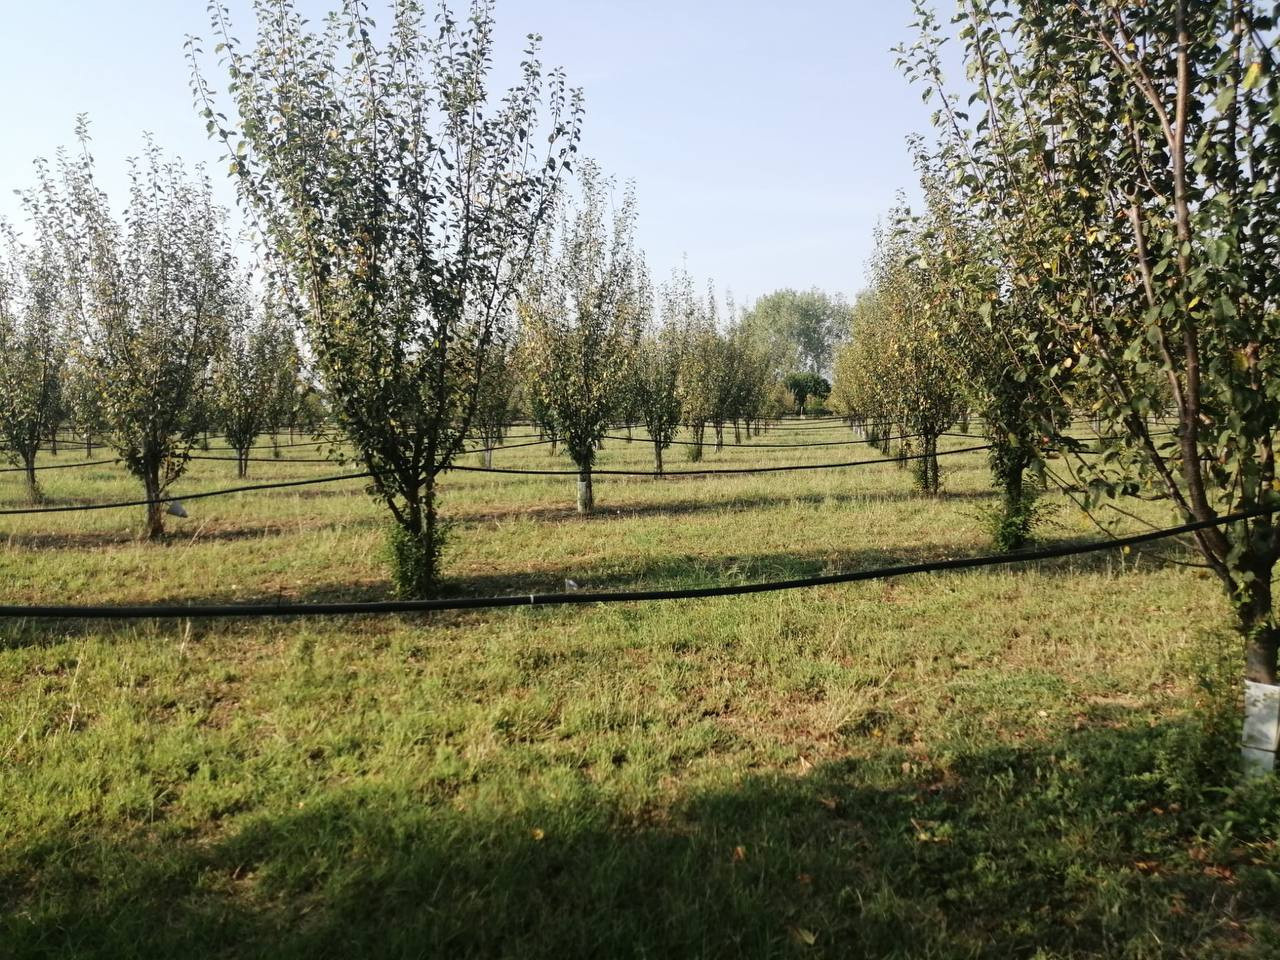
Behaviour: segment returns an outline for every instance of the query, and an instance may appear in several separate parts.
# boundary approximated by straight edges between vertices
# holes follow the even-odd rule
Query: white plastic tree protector
[[[1275,770],[1277,750],[1280,746],[1280,686],[1245,680],[1245,686],[1242,752],[1246,767],[1250,773],[1261,774]]]

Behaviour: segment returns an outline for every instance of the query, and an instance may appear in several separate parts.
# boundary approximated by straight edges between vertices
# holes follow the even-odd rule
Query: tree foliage
[[[1012,328],[1038,360],[1021,368],[1073,409],[1086,411],[1102,423],[1102,455],[1074,463],[1092,507],[1145,485],[1160,491],[1184,519],[1211,520],[1226,512],[1276,505],[1274,441],[1280,407],[1277,247],[1280,235],[1280,173],[1273,160],[1280,146],[1275,9],[1247,0],[1165,0],[1136,4],[999,0],[993,4],[961,3],[958,21],[972,87],[969,97],[948,92],[938,67],[941,30],[933,14],[920,9],[921,40],[903,56],[909,71],[936,100],[947,182],[996,240],[1001,287],[1025,312]],[[1266,516],[1195,534],[1198,549],[1233,601],[1246,645],[1246,673],[1255,680],[1275,683],[1277,636],[1270,581],[1278,550],[1275,522]],[[1163,437],[1152,419],[1168,412],[1174,421],[1173,437]]]
[[[148,139],[140,159],[131,162],[126,217],[119,221],[96,181],[84,122],[79,127],[80,152],[60,155],[59,179],[47,178],[41,191],[56,221],[66,286],[67,310],[87,386],[98,400],[109,442],[131,473],[141,481],[149,503],[143,535],[153,539],[163,535],[165,506],[156,502],[185,471],[211,385],[213,364],[223,344],[234,262],[225,228],[225,212],[214,204],[207,176],[190,176],[177,160],[169,159]]]
[[[611,214],[608,209],[612,184],[592,162],[580,166],[580,200],[565,205],[556,231],[543,235],[536,267],[530,273],[518,302],[533,376],[532,383],[579,473],[578,512],[590,512],[594,506],[591,471],[598,445],[623,404],[632,356],[644,321],[642,311],[648,306],[640,279],[642,272],[634,245],[635,199],[630,187]]]
[[[268,430],[274,431],[291,418],[298,388],[297,350],[292,329],[284,312],[277,308],[270,295],[257,296],[247,283],[242,283],[232,300],[228,314],[225,346],[215,366],[213,406],[214,418],[237,453],[237,476],[247,477],[250,451],[257,437]]]
[[[805,291],[782,289],[759,298],[744,315],[743,326],[775,363],[774,373],[780,376],[796,370],[827,376],[831,371],[836,347],[847,335],[851,317],[848,303],[839,294],[831,295],[815,288]]]
[[[36,454],[61,417],[67,342],[63,310],[65,280],[48,211],[37,195],[28,199],[33,239],[24,244],[13,227],[0,222],[0,440],[10,461],[24,469],[29,495],[35,500],[39,495],[36,468]]]
[[[492,3],[474,0],[462,22],[443,6],[433,25],[415,0],[396,0],[378,42],[364,0],[343,0],[316,31],[290,0],[256,0],[257,40],[247,48],[234,39],[225,7],[213,5],[214,26],[237,123],[225,122],[197,64],[194,83],[211,133],[224,141],[244,199],[256,211],[283,271],[305,302],[305,328],[336,419],[373,478],[372,490],[394,516],[393,569],[399,592],[427,595],[437,580],[442,532],[437,516],[436,478],[464,448],[494,344],[508,337],[511,299],[528,266],[535,237],[550,212],[580,135],[580,94],[568,90],[560,72],[544,75],[532,37],[513,87],[497,101],[487,91],[493,50]]]

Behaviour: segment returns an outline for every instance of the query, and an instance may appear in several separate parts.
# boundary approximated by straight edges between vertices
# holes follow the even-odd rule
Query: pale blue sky
[[[928,129],[928,112],[895,69],[890,48],[907,36],[908,0],[794,0],[786,4],[744,0],[498,0],[499,65],[513,65],[525,33],[544,35],[544,63],[564,66],[572,83],[584,86],[588,105],[583,150],[619,178],[636,180],[640,207],[639,235],[655,277],[663,277],[685,254],[694,276],[712,278],[743,302],[779,287],[819,287],[852,295],[862,284],[874,224],[900,190],[914,182],[904,137]],[[204,0],[11,0],[0,50],[0,124],[5,148],[0,153],[0,215],[15,215],[11,191],[31,184],[30,160],[71,142],[75,114],[89,113],[102,179],[114,197],[121,197],[124,158],[137,150],[144,129],[187,160],[219,160],[191,104],[182,46],[185,33],[208,33]],[[233,0],[239,37],[251,33],[246,0]],[[234,197],[218,163],[213,176],[228,204]],[[319,13],[328,0],[302,0]]]

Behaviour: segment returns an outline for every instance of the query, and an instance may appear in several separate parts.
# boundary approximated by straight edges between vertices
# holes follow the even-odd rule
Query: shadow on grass
[[[813,767],[807,774],[749,773],[730,785],[686,789],[670,806],[627,809],[608,790],[619,756],[603,770],[567,770],[560,788],[523,790],[519,776],[502,791],[476,792],[464,778],[327,776],[322,762],[312,782],[190,832],[165,825],[171,806],[131,831],[107,831],[88,817],[46,834],[14,837],[0,877],[0,939],[10,957],[357,958],[444,957],[1170,957],[1263,956],[1280,941],[1276,840],[1280,822],[1280,791],[1275,782],[1217,791],[1235,776],[1205,758],[1234,756],[1228,729],[1185,720],[1156,726],[1128,716],[1125,723],[1060,730],[1044,741],[960,747],[931,759],[886,746],[866,757]],[[194,761],[188,773],[193,782],[207,773]]]
[[[593,523],[657,516],[678,516],[706,512],[746,512],[761,509],[797,506],[819,506],[848,507],[880,502],[907,502],[930,503],[930,499],[910,491],[781,495],[738,496],[721,499],[692,498],[636,503],[611,504],[605,500],[599,501],[596,511],[590,514],[579,514],[572,502],[523,507],[519,506],[490,510],[460,511],[455,514],[458,520],[469,523],[490,523],[522,518],[543,521]],[[938,501],[985,501],[994,499],[995,494],[988,491],[960,491],[941,495]]]
[[[28,550],[75,550],[119,546],[139,545],[158,548],[185,548],[195,544],[249,541],[279,537],[372,526],[378,524],[376,519],[364,517],[296,521],[292,519],[281,522],[223,523],[213,527],[190,519],[182,529],[171,521],[163,539],[151,542],[140,541],[137,531],[123,530],[74,531],[42,533],[13,533],[0,536],[0,545],[10,548]]]

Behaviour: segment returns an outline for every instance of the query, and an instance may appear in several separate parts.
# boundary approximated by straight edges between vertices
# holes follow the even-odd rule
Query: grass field
[[[496,611],[414,617],[104,624],[24,622],[0,626],[0,957],[1280,957],[1280,791],[1275,780],[1241,784],[1236,767],[1238,652],[1219,585],[1201,572],[1136,553],[719,600]],[[991,502],[983,453],[944,458],[944,496],[921,499],[896,465],[703,479],[598,479],[596,516],[575,516],[573,479],[451,473],[442,508],[455,523],[445,565],[450,595],[604,589],[748,581],[987,552],[980,511]],[[352,482],[192,501],[164,545],[135,543],[139,510],[0,517],[0,592],[5,603],[381,599],[387,595],[384,513]],[[137,487],[112,465],[42,474],[50,503],[138,497]],[[867,447],[725,450],[707,465],[817,463],[878,456]],[[197,461],[176,493],[236,485],[233,462]],[[344,472],[333,464],[254,463],[250,482]],[[1091,537],[1094,527],[1073,507],[1061,502],[1046,540]],[[600,465],[649,468],[649,445],[609,440]],[[540,446],[497,453],[494,466],[568,467]],[[795,431],[790,423],[761,442],[850,438],[846,428]],[[19,474],[0,474],[0,502],[21,500]]]

